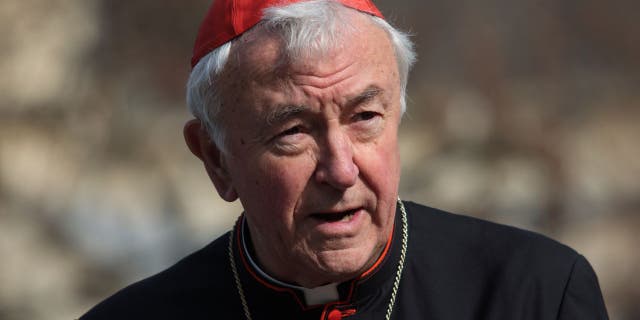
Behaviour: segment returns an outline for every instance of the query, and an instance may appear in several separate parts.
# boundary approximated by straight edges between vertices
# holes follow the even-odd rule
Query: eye
[[[282,131],[274,136],[271,141],[271,145],[275,153],[286,154],[290,155],[299,154],[305,147],[307,141],[308,143],[308,129],[303,125],[296,125]]]
[[[302,133],[302,128],[299,126],[294,126],[280,133],[279,136],[283,136],[292,135],[300,133]]]
[[[384,128],[384,114],[380,112],[374,111],[368,110],[370,111],[361,111],[354,114],[351,118],[350,129],[360,141],[367,141],[376,137]]]
[[[273,140],[279,143],[297,143],[302,139],[304,134],[308,132],[303,125],[295,125],[281,131],[274,136]]]
[[[356,114],[353,118],[354,121],[367,121],[372,119],[378,116],[379,115],[377,112],[369,111],[363,111],[365,112],[360,112]]]

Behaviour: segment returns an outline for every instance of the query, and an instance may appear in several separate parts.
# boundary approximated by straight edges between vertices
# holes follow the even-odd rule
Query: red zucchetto
[[[265,8],[276,6],[282,6],[302,1],[300,0],[214,0],[205,17],[199,29],[195,44],[191,61],[191,66],[194,67],[201,58],[216,48],[236,37],[248,30],[259,22]],[[336,1],[348,7],[383,18],[382,14],[370,0],[338,0]]]

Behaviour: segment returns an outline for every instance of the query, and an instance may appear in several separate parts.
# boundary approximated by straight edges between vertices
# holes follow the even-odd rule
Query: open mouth
[[[321,213],[313,214],[312,216],[313,218],[327,222],[347,222],[351,220],[356,212],[360,209],[358,208],[359,209],[354,209],[341,212],[329,213]]]

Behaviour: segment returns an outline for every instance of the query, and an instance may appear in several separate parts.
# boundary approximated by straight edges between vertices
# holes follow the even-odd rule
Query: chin
[[[350,248],[337,251],[323,252],[317,256],[317,265],[320,273],[331,278],[324,280],[325,283],[330,282],[343,282],[358,276],[368,269],[375,261],[378,257],[380,251],[375,248],[367,248],[367,250],[360,248]]]

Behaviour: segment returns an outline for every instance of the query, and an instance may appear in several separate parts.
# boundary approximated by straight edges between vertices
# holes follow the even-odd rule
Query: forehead
[[[321,52],[308,52],[304,55],[292,58],[286,51],[281,36],[268,31],[259,29],[253,30],[238,41],[232,50],[229,62],[221,76],[223,107],[220,114],[227,126],[242,128],[253,128],[262,126],[269,113],[284,106],[296,106],[319,107],[318,111],[327,106],[344,107],[352,100],[366,93],[369,88],[378,88],[380,97],[385,99],[387,104],[399,108],[399,90],[400,84],[394,51],[387,33],[360,13],[355,12],[349,31],[339,35],[335,46]]]
[[[231,80],[247,80],[276,80],[284,78],[292,73],[315,74],[322,76],[335,71],[346,64],[366,63],[376,59],[394,57],[391,66],[395,67],[395,57],[392,45],[386,32],[372,22],[367,15],[353,10],[344,16],[344,27],[339,29],[336,33],[323,34],[322,37],[330,37],[331,41],[318,41],[312,38],[308,39],[307,43],[285,43],[282,35],[258,26],[246,33],[234,43],[227,67]],[[327,44],[322,47],[319,43]]]

